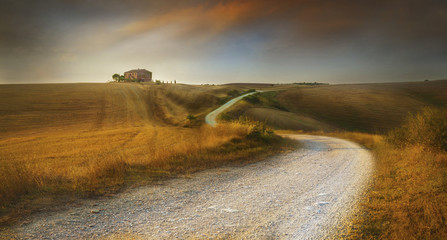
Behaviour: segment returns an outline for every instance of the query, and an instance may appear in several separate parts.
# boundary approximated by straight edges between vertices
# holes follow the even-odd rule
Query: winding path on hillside
[[[283,135],[298,140],[302,144],[301,149],[242,167],[221,167],[200,172],[186,178],[171,179],[156,185],[144,186],[137,189],[132,189],[111,198],[102,198],[98,200],[86,200],[64,211],[37,213],[31,221],[0,233],[0,239],[126,239],[130,238],[141,239],[314,239],[323,239],[331,236],[338,227],[351,216],[372,174],[373,166],[372,156],[366,149],[352,142],[336,138],[306,135]],[[215,125],[217,115],[242,98],[253,93],[249,93],[231,101],[208,117],[207,123]]]
[[[0,236],[6,237],[15,236],[19,239],[97,239],[117,234],[144,239],[207,239],[211,238],[258,239],[320,239],[332,234],[333,229],[341,223],[355,207],[362,192],[372,172],[372,158],[369,152],[355,143],[335,138],[303,135],[288,135],[304,144],[299,150],[242,167],[223,167],[194,174],[189,179],[181,178],[169,180],[159,185],[146,186],[123,193],[109,199],[89,200],[66,211],[36,215],[31,222],[16,227],[8,232],[0,232]]]
[[[210,113],[205,117],[205,122],[213,127],[217,125],[217,117],[226,110],[237,102],[244,98],[245,97],[256,93],[260,91],[255,91],[257,92],[252,92],[244,94],[238,97],[234,98],[221,106]]]

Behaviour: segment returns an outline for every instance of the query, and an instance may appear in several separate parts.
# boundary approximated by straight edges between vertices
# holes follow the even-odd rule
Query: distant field
[[[279,129],[286,129],[320,131],[344,130],[374,133],[383,133],[393,128],[400,126],[409,112],[413,113],[428,105],[440,107],[447,107],[447,79],[438,81],[401,83],[361,84],[343,85],[315,86],[296,87],[291,84],[273,94],[267,92],[260,94],[261,103],[254,104],[242,103],[228,112],[229,116],[247,115],[257,120],[266,122]]]
[[[218,105],[218,97],[235,88],[227,87],[212,87],[180,85],[150,85],[132,84],[52,84],[18,85],[0,85],[0,138],[9,132],[16,132],[26,131],[37,132],[41,131],[70,129],[75,126],[79,129],[88,130],[103,129],[107,128],[164,125],[171,124],[178,125],[187,124],[186,115],[191,114],[201,115]]]

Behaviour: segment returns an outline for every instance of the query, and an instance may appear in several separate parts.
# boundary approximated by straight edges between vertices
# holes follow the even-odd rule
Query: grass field
[[[351,227],[347,233],[337,237],[347,239],[447,239],[447,228],[445,223],[447,215],[447,110],[442,110],[430,108],[424,108],[421,112],[410,117],[403,126],[383,136],[361,133],[334,133],[333,136],[344,138],[358,142],[371,149],[375,156],[376,162],[375,176],[370,188],[364,197],[358,213],[351,223]]]
[[[310,117],[314,119],[331,125],[342,130],[367,132],[372,133],[383,133],[393,128],[400,126],[406,116],[410,112],[415,113],[424,106],[431,105],[443,107],[447,106],[447,81],[433,81],[427,82],[405,83],[372,84],[342,85],[326,86],[306,88],[301,88],[284,91],[278,95],[278,101],[285,107],[292,112]]]
[[[274,92],[264,92],[259,95],[260,102],[255,104],[246,102],[233,107],[227,114],[232,118],[236,118],[241,115],[247,115],[258,121],[265,121],[277,129],[289,129],[309,131],[323,131],[328,132],[346,130],[373,133],[384,133],[391,129],[400,126],[409,112],[414,113],[426,106],[447,107],[447,79],[439,81],[399,83],[357,84],[343,85],[303,86],[289,85],[273,88]]]
[[[257,155],[270,154],[282,148],[280,139],[272,137],[270,143],[246,138],[255,128],[255,123],[236,123],[222,124],[215,128],[201,125],[201,116],[217,106],[220,97],[226,97],[228,92],[237,89],[233,87],[205,86],[121,84],[52,84],[30,85],[0,85],[0,179],[0,205],[2,210],[3,222],[7,222],[11,214],[11,210],[18,206],[15,202],[21,202],[20,206],[39,205],[38,198],[45,198],[45,204],[54,204],[61,195],[88,196],[113,192],[128,183],[138,183],[182,173],[183,174],[232,162],[238,162],[245,157],[254,156],[247,160],[255,161]],[[186,118],[190,113],[199,117],[193,122]]]

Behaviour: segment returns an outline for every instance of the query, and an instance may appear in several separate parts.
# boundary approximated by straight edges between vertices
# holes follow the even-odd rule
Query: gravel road
[[[249,239],[321,239],[331,235],[335,227],[342,223],[355,207],[361,194],[372,172],[373,166],[372,158],[369,152],[355,143],[335,138],[304,135],[289,135],[289,137],[300,140],[303,144],[302,149],[286,154],[270,158],[264,161],[237,168],[225,167],[204,171],[193,175],[189,178],[179,178],[166,181],[161,185],[145,186],[122,193],[112,198],[86,201],[78,207],[55,213],[44,213],[35,216],[31,222],[0,233],[5,239],[14,235],[19,239],[96,239],[124,233],[144,239],[199,239],[222,238]]]

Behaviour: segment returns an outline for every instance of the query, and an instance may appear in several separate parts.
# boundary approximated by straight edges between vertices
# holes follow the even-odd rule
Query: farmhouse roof
[[[150,72],[151,74],[151,72],[145,69],[135,69],[127,71],[124,73],[133,72]]]

